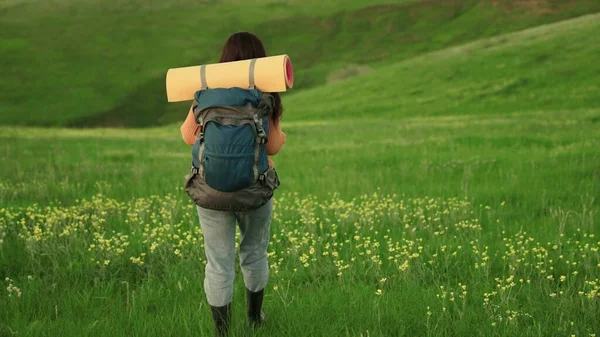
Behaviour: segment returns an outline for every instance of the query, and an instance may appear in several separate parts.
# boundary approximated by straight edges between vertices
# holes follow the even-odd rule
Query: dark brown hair
[[[230,36],[226,42],[222,50],[219,62],[229,62],[266,57],[267,55],[264,46],[260,39],[254,34],[247,32],[238,32]],[[274,123],[277,124],[283,112],[283,108],[279,93],[269,93],[275,98],[275,105],[272,118]]]

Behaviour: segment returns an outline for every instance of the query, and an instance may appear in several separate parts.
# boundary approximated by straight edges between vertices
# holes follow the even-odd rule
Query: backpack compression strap
[[[253,170],[254,180],[258,180],[263,184],[265,180],[265,174],[259,172],[260,147],[267,143],[268,137],[264,129],[263,125],[265,116],[267,117],[271,114],[273,106],[273,97],[268,94],[263,94],[263,95],[256,112],[253,116],[256,131],[255,150],[255,158]],[[251,65],[251,72],[253,68]]]
[[[203,179],[204,177],[204,168],[202,164],[202,157],[204,150],[205,143],[204,142],[204,128],[205,128],[203,116],[199,116],[198,123],[201,131],[197,137],[197,141],[201,142],[200,143],[198,150],[198,152],[194,154],[197,155],[198,161],[198,167],[194,167],[194,165],[192,165],[192,173],[200,175]]]
[[[200,113],[198,106],[199,106],[198,102],[195,97],[192,105],[192,109],[194,113],[195,119],[196,122],[200,131],[196,137],[196,143],[200,142],[197,151],[195,144],[192,151],[194,151],[193,156],[197,156],[199,163],[198,167],[194,166],[194,161],[192,161],[191,170],[193,174],[197,175],[204,176],[203,166],[201,163],[202,154],[204,150],[204,125],[203,114]],[[204,71],[201,66],[201,75],[202,85],[205,86],[206,82]]]
[[[263,115],[259,117],[259,113],[255,113],[253,116],[256,132],[255,144],[254,163],[253,170],[254,180],[260,180],[262,183],[264,180],[264,174],[259,174],[260,147],[265,144],[266,144],[267,140],[267,136],[264,130],[263,125]]]

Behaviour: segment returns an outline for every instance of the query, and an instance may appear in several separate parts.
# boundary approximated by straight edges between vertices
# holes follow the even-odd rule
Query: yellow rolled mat
[[[230,88],[234,87],[247,88],[256,88],[264,92],[283,92],[293,87],[293,70],[290,58],[286,54],[282,55],[239,61],[168,69],[166,76],[166,89],[168,102],[175,102],[193,100],[195,92],[203,88]]]

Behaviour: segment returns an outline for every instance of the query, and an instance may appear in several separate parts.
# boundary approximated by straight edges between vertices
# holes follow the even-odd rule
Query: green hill
[[[187,103],[167,104],[164,91],[164,74],[169,67],[215,62],[222,43],[231,32],[249,29],[263,38],[270,54],[289,53],[296,69],[296,87],[288,97],[293,101],[302,99],[304,90],[319,90],[329,76],[353,66],[366,64],[376,69],[422,54],[482,38],[594,12],[600,11],[600,2],[593,0],[570,1],[554,0],[532,1],[502,0],[494,1],[387,1],[381,0],[359,1],[208,1],[202,2],[179,0],[169,2],[128,0],[119,2],[58,0],[44,2],[11,0],[0,3],[0,124],[18,125],[77,126],[153,126],[180,120]],[[445,75],[450,82],[460,77],[459,73]],[[398,110],[398,106],[381,107],[372,109]],[[340,87],[332,86],[322,90],[326,92]],[[328,115],[345,112],[328,110]]]
[[[436,52],[425,54],[345,81],[307,90],[289,97],[285,102],[295,110],[286,116],[294,120],[330,120],[345,117],[369,119],[387,118],[391,120],[406,117],[423,117],[435,115],[496,115],[543,111],[565,111],[600,107],[600,63],[597,58],[600,53],[600,14],[592,14],[573,20],[550,24],[492,38],[481,40]]]
[[[572,152],[559,152],[579,160],[579,151],[589,152],[597,144],[600,115],[600,83],[596,80],[600,74],[599,53],[600,13],[483,40],[422,55],[340,82],[304,90],[285,97],[283,127],[289,142],[275,160],[285,176],[283,190],[325,194],[333,189],[351,195],[380,188],[391,193],[401,190],[415,195],[457,193],[464,178],[462,168],[470,166],[474,157],[492,157],[471,179],[479,181],[483,200],[498,197],[496,187],[485,189],[504,180],[507,171],[521,172],[522,176],[510,185],[509,191],[526,199],[535,199],[530,193],[538,193],[541,177],[546,176],[551,180],[566,173],[554,170],[555,163],[545,165],[558,157],[548,154],[556,148],[574,148]],[[189,149],[181,140],[178,127],[187,109],[181,109],[176,124],[143,130],[117,129],[84,130],[8,127],[0,128],[1,139],[6,145],[0,175],[7,184],[0,186],[0,200],[25,202],[58,198],[64,202],[95,193],[99,184],[112,185],[105,193],[126,197],[166,193],[179,184],[182,172],[189,164]],[[413,175],[430,162],[463,163],[435,170],[426,175]],[[521,165],[521,155],[544,162],[542,169],[531,170]],[[559,178],[566,184],[557,194],[567,196],[571,180]],[[538,188],[520,189],[524,181],[537,181]],[[594,178],[594,170],[572,180]],[[45,164],[47,170],[37,171],[40,162]],[[152,183],[140,184],[139,177]],[[595,164],[591,160],[581,167]],[[69,172],[69,177],[63,177],[62,172]]]

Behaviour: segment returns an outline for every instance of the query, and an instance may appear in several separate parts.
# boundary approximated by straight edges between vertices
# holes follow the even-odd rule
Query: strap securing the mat
[[[208,89],[206,78],[206,65],[202,65],[200,68],[201,86],[202,86],[201,89],[204,90]]]
[[[249,88],[251,89],[255,89],[255,83],[254,79],[255,71],[255,66],[257,59],[252,59],[249,66]]]

